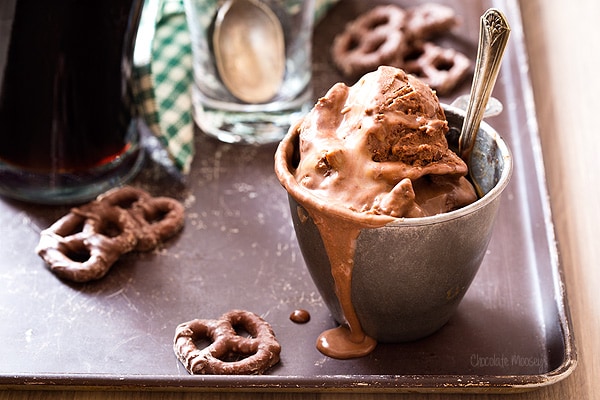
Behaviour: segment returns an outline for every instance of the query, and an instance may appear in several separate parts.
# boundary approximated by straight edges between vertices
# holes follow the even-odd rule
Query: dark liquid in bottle
[[[132,98],[128,80],[131,74],[133,48],[143,0],[1,0],[0,11],[0,162],[35,172],[59,173],[83,171],[110,162],[126,151],[133,129]]]

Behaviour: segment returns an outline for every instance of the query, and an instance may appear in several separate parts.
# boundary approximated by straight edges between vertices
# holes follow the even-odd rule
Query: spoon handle
[[[484,115],[486,107],[498,75],[503,55],[510,33],[510,28],[506,19],[501,11],[491,8],[482,15],[481,20],[477,58],[467,113],[464,121],[459,140],[459,153],[462,159],[468,164],[479,127]]]

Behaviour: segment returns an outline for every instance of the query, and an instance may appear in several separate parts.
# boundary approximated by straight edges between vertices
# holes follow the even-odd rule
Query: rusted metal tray
[[[321,331],[335,325],[308,275],[293,232],[286,197],[273,172],[274,146],[250,147],[222,144],[198,134],[197,154],[191,175],[184,179],[150,157],[134,184],[158,195],[170,195],[181,199],[187,207],[186,225],[182,234],[151,253],[130,253],[119,261],[102,281],[85,284],[70,284],[57,279],[34,252],[41,230],[68,211],[67,207],[36,206],[0,199],[0,340],[0,386],[9,387],[135,388],[168,390],[433,391],[519,391],[550,385],[568,376],[576,364],[576,351],[547,193],[518,4],[509,0],[452,2],[462,16],[463,24],[448,41],[475,57],[480,15],[491,6],[504,10],[514,30],[494,94],[505,105],[504,113],[488,120],[507,140],[514,154],[515,173],[504,196],[492,241],[481,268],[458,311],[446,326],[428,338],[410,343],[380,346],[368,357],[343,361],[326,358],[315,349],[315,339]],[[194,318],[215,318],[231,308],[245,308],[264,316],[272,325],[282,345],[281,362],[262,376],[190,376],[176,359],[171,346],[176,325]],[[327,47],[345,22],[370,6],[367,2],[342,0],[315,29],[315,98],[340,79],[330,62]],[[290,321],[288,315],[297,308],[309,309],[313,319],[301,326]],[[455,95],[469,92],[468,81]]]

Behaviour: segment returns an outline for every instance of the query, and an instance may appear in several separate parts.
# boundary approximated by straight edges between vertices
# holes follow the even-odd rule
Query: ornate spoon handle
[[[479,41],[477,58],[469,102],[459,141],[459,153],[462,159],[469,165],[474,142],[488,102],[498,75],[502,59],[510,33],[510,28],[506,19],[501,11],[491,8],[485,12],[481,18]]]

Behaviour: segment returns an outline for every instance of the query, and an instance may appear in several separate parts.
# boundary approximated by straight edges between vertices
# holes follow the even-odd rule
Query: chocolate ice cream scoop
[[[475,192],[466,179],[467,166],[448,146],[446,135],[448,128],[444,112],[435,93],[418,79],[397,68],[380,67],[377,71],[367,74],[351,88],[340,82],[333,86],[298,126],[300,161],[294,174],[298,182],[316,195],[344,205],[355,211],[399,217],[419,217],[436,214],[459,208],[476,200]]]

